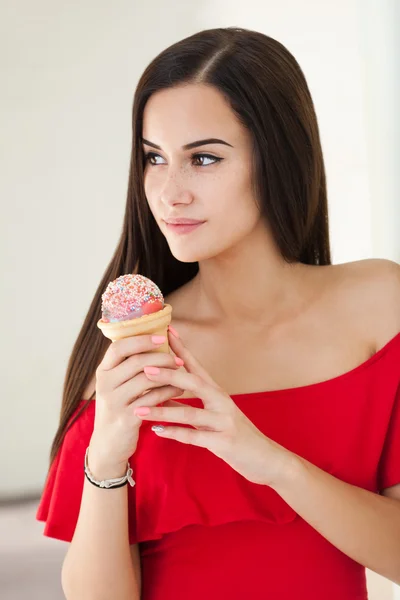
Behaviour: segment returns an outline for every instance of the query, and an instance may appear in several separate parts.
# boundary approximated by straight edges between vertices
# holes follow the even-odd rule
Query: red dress
[[[143,589],[142,600],[322,600],[363,600],[367,598],[365,568],[337,549],[306,522],[269,486],[251,483],[208,450],[159,437],[150,430],[152,422],[142,422],[137,450],[131,460],[136,486],[129,488],[129,543],[140,543]],[[232,395],[234,402],[264,434],[337,478],[375,493],[400,482],[400,332],[371,358],[351,371],[329,380],[306,386],[282,390]],[[95,401],[91,401],[88,408],[69,430],[49,473],[36,518],[46,522],[43,534],[68,541],[72,539],[79,511],[84,475],[83,470],[84,456],[93,429]],[[204,405],[199,399],[191,398],[182,401],[200,408]]]

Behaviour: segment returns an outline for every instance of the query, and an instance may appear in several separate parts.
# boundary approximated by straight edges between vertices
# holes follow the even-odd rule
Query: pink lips
[[[180,218],[171,218],[166,221],[165,222],[168,228],[176,233],[188,233],[196,229],[205,222],[192,219]]]
[[[166,222],[166,225],[168,229],[176,233],[181,234],[192,232],[203,224],[203,222],[197,222],[190,224],[174,224]]]

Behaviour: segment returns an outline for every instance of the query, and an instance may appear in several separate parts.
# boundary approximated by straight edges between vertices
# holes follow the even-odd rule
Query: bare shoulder
[[[332,274],[335,281],[335,288],[341,295],[347,299],[348,306],[355,318],[373,334],[376,345],[375,352],[383,346],[400,331],[400,265],[393,260],[380,259],[366,259],[332,266]]]

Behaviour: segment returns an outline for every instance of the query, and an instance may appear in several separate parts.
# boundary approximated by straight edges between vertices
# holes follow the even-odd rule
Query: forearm
[[[139,583],[135,575],[131,559],[128,532],[128,501],[127,486],[114,489],[100,489],[85,479],[79,516],[74,536],[64,561],[62,572],[62,584],[67,600],[108,600],[112,598],[119,600],[139,600],[140,596]]]
[[[341,551],[362,565],[397,583],[400,583],[400,502],[394,499],[385,497],[344,482],[325,472],[309,462],[289,452],[287,466],[279,478],[271,486],[299,515],[325,538]]]

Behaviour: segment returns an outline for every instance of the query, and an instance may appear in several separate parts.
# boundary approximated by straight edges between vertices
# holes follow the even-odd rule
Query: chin
[[[214,251],[209,247],[203,251],[198,246],[191,248],[188,247],[186,248],[181,247],[181,248],[174,247],[173,245],[169,245],[170,250],[173,256],[179,261],[185,263],[191,263],[203,261],[212,258],[217,254],[216,250]]]
[[[174,257],[180,262],[185,263],[192,263],[197,262],[205,259],[197,252],[173,251],[171,248],[171,252]]]

